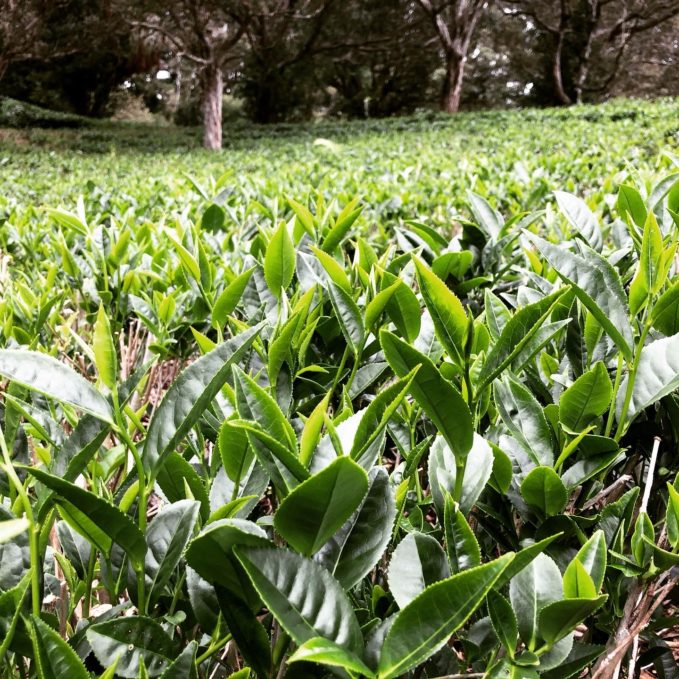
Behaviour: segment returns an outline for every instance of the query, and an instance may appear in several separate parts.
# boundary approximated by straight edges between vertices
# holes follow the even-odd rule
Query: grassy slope
[[[659,152],[679,147],[679,100],[664,100],[656,103],[620,101],[598,107],[461,114],[452,118],[435,114],[383,121],[225,128],[226,149],[216,155],[200,150],[200,130],[102,122],[80,129],[0,129],[0,211],[22,213],[30,206],[59,205],[72,209],[78,196],[82,194],[106,211],[106,201],[123,200],[140,216],[153,219],[169,209],[181,209],[203,200],[188,188],[187,173],[209,188],[209,179],[230,172],[222,187],[234,202],[240,197],[264,200],[280,192],[302,198],[314,187],[336,196],[361,195],[369,205],[369,214],[382,224],[393,218],[423,218],[444,227],[463,205],[468,187],[488,196],[503,210],[526,209],[544,205],[546,196],[553,187],[585,193],[602,186],[600,182],[631,165],[643,176],[652,170]],[[319,137],[340,144],[337,150],[313,143]],[[596,193],[589,197],[596,204]]]

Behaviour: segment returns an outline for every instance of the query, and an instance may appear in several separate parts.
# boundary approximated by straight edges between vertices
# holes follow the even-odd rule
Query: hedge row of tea
[[[552,678],[633,676],[650,664],[662,678],[676,675],[668,634],[677,623],[671,596],[679,578],[679,324],[677,104],[626,103],[597,109],[476,116],[321,128],[321,141],[302,128],[284,129],[219,156],[116,152],[77,155],[58,148],[64,136],[44,137],[54,148],[21,150],[19,137],[6,137],[2,153],[0,304],[0,674],[7,678],[165,677],[474,677]]]

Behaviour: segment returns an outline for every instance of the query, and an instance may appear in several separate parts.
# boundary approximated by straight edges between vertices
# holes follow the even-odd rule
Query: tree
[[[624,96],[628,95],[656,97],[661,96],[679,96],[679,14],[671,19],[645,32],[637,34],[631,38],[623,62],[618,70],[617,76],[609,89],[610,96]]]
[[[330,111],[354,117],[373,116],[377,117],[408,113],[431,102],[434,83],[433,76],[439,65],[438,51],[429,47],[438,41],[431,34],[429,22],[421,11],[414,11],[414,1],[404,5],[403,0],[382,0],[368,3],[363,0],[354,0],[336,5],[334,13],[324,30],[326,42],[342,46],[328,54],[320,54],[315,68],[322,73],[325,89],[330,91]],[[349,42],[345,34],[347,25],[352,27]]]
[[[308,115],[314,100],[313,90],[320,85],[317,76],[319,64],[313,63],[315,58],[331,59],[334,53],[348,49],[355,43],[353,36],[339,35],[332,31],[331,19],[339,19],[342,26],[352,3],[335,0],[279,0],[275,2],[264,0],[241,0],[239,14],[247,46],[247,53],[241,80],[241,89],[247,101],[250,114],[256,122],[267,123],[285,119],[294,108]]]
[[[460,105],[465,69],[471,42],[478,21],[487,5],[487,0],[442,0],[437,4],[431,0],[418,0],[419,5],[431,21],[444,56],[445,72],[441,100],[441,108],[448,113],[457,112]]]
[[[675,0],[504,0],[509,14],[520,17],[546,35],[550,45],[550,65],[554,91],[558,102],[565,105],[583,101],[586,96],[604,92],[608,89],[616,77],[633,37],[656,28],[679,14],[679,2]]]
[[[203,143],[206,149],[216,150],[222,147],[222,99],[224,87],[224,72],[229,68],[236,70],[244,57],[238,48],[245,28],[239,19],[239,2],[235,0],[146,0],[141,3],[133,3],[137,8],[137,17],[129,21],[143,39],[155,42],[179,58],[191,61],[196,67],[200,78],[202,95]]]
[[[39,0],[0,0],[0,80],[4,75],[11,64],[21,61],[38,58],[46,54],[49,47],[43,39],[45,24],[44,20],[45,14],[44,3]]]

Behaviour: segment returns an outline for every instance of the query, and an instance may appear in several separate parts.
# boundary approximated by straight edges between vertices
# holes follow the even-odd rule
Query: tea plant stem
[[[39,527],[34,523],[32,519],[29,519],[30,524],[29,531],[29,538],[30,542],[29,546],[31,566],[31,589],[32,611],[34,616],[39,617],[41,608],[40,583],[40,570],[41,566],[40,561],[39,539],[40,533]]]
[[[467,401],[475,426],[477,425],[477,416],[475,398],[471,379],[470,366],[468,361],[465,362],[464,377],[464,382],[467,395]]]
[[[182,592],[183,587],[186,577],[186,571],[182,571],[181,575],[177,584],[174,591],[173,596],[169,610],[169,614],[172,615],[173,614],[179,597]]]
[[[639,513],[647,513],[648,504],[653,483],[655,469],[661,441],[660,437],[656,436],[654,440],[641,503],[639,509]],[[638,652],[638,632],[633,635],[631,652],[628,668],[628,677],[633,677],[636,661],[636,656]],[[636,605],[637,609],[641,605],[645,590],[642,589],[636,597]],[[622,659],[621,657],[614,671],[614,677],[619,674]]]
[[[286,632],[279,628],[279,634],[273,650],[273,658],[272,658],[274,667],[277,668],[276,676],[280,676],[280,671],[283,667],[283,661],[291,640],[290,636]]]
[[[138,525],[142,534],[146,536],[148,491],[147,481],[141,457],[133,440],[129,435],[120,409],[117,391],[113,390],[112,397],[117,427],[119,436],[128,448],[134,459],[139,482],[138,513]],[[133,566],[137,577],[138,597],[138,609],[143,615],[146,611],[145,584],[145,577],[144,562]]]
[[[627,676],[631,678],[635,676],[635,671],[636,659],[638,652],[639,641],[639,637],[640,636],[636,635],[632,644],[632,646],[628,668],[628,672]]]
[[[341,377],[343,371],[350,352],[348,344],[345,349],[341,358],[340,363],[337,369],[336,374],[334,379],[330,390],[330,394],[333,394]]]
[[[40,556],[39,545],[40,527],[35,521],[34,515],[28,495],[15,470],[11,460],[2,427],[0,427],[0,447],[4,462],[3,467],[11,484],[15,487],[23,508],[28,523],[30,560],[31,566],[31,592],[32,614],[39,617],[41,608],[40,585]]]
[[[605,436],[610,436],[614,420],[616,409],[617,396],[621,382],[624,363],[623,355],[619,352],[618,357],[618,362],[614,384],[612,394],[612,398],[605,429]]]
[[[647,473],[646,482],[639,512],[647,512],[648,502],[650,497],[658,454],[661,441],[660,437],[656,436],[654,440],[649,466]]]
[[[628,380],[626,388],[624,401],[614,439],[618,442],[625,431],[627,422],[627,415],[633,392],[636,375],[646,337],[651,327],[650,322],[645,322],[638,341],[633,361],[628,373]],[[614,402],[612,407],[615,408]]]
[[[227,634],[209,647],[206,652],[196,658],[196,665],[199,666],[223,648],[225,644],[231,640],[232,636],[231,634]]]
[[[91,548],[88,564],[86,584],[86,588],[83,600],[82,614],[82,618],[86,619],[89,618],[91,597],[92,593],[92,583],[93,583],[97,552],[94,548]]]
[[[363,345],[357,352],[354,358],[352,369],[347,381],[345,388],[348,395],[354,379],[361,360],[363,349]]]
[[[460,460],[456,460],[456,468],[455,491],[455,501],[460,503],[462,496],[465,469],[466,467],[466,458]]]

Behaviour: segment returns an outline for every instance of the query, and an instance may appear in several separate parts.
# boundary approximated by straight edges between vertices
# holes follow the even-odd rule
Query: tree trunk
[[[447,113],[456,113],[459,109],[461,98],[464,75],[464,71],[466,63],[466,56],[461,57],[454,53],[449,53],[446,58],[446,69],[443,87],[441,107]]]
[[[218,66],[212,64],[205,69],[203,80],[202,106],[203,128],[203,145],[206,149],[219,150],[222,146],[222,110],[223,78],[221,70]]]
[[[563,81],[562,64],[562,53],[564,38],[564,33],[560,32],[558,35],[556,48],[554,53],[552,74],[554,80],[555,92],[557,99],[560,104],[568,106],[573,103],[571,98],[566,92]]]

